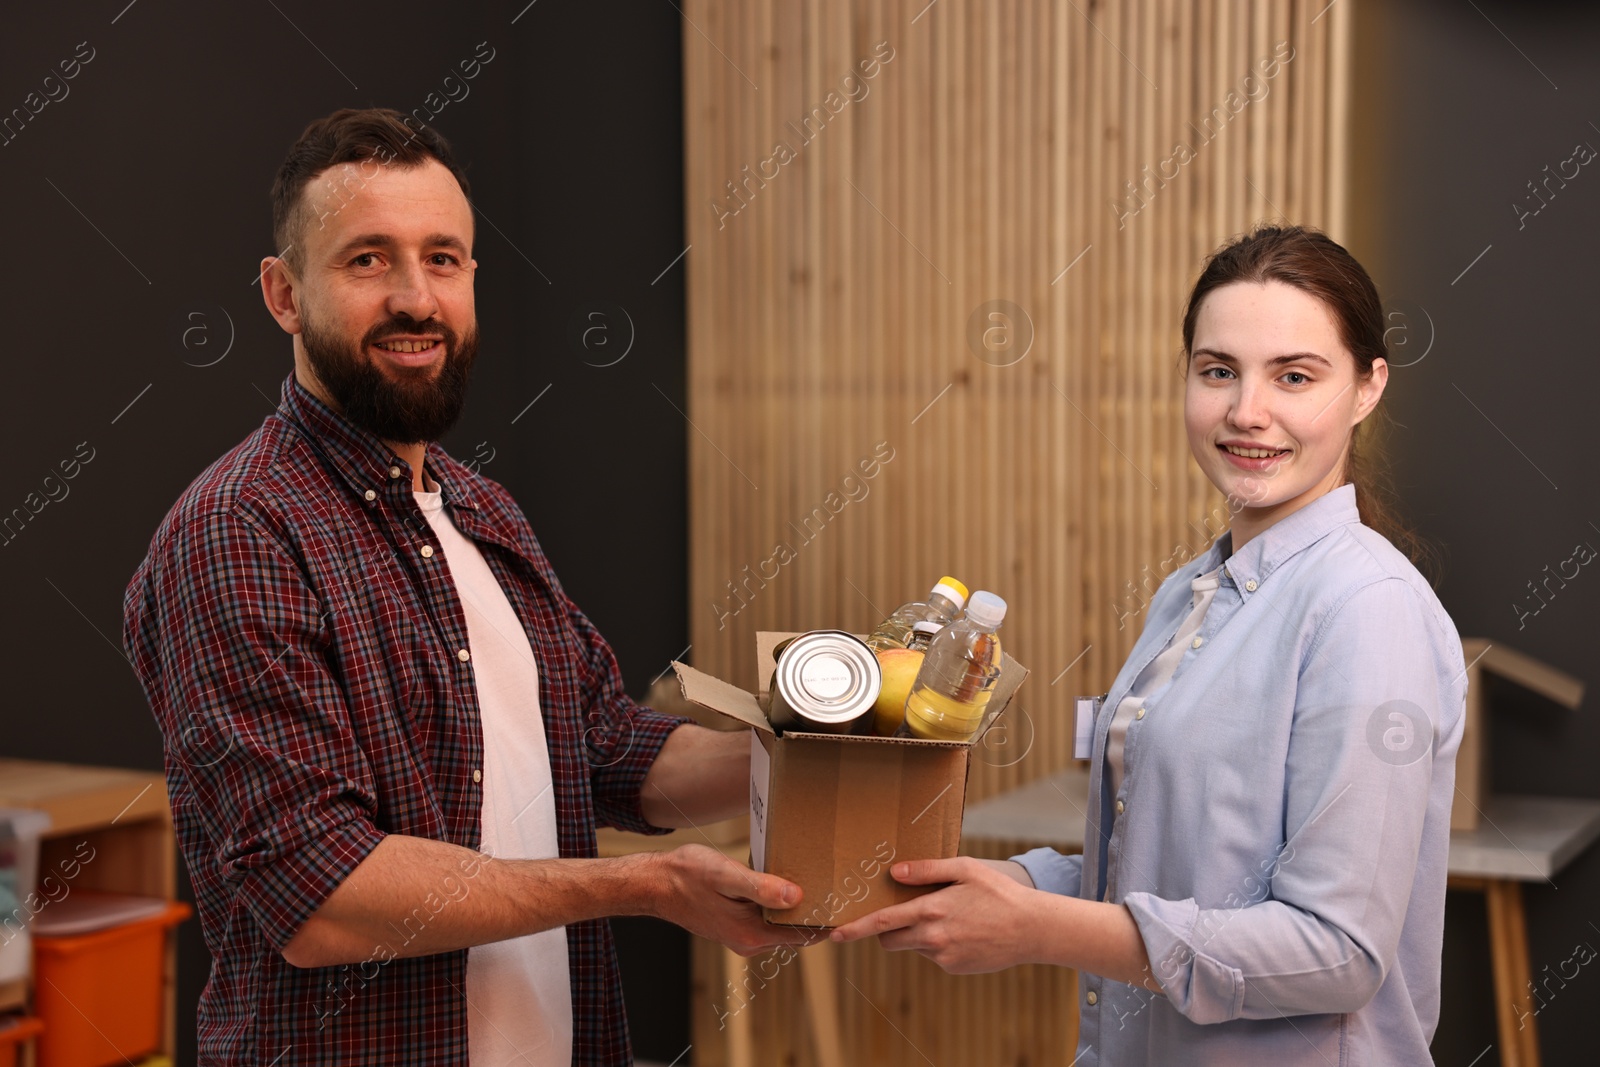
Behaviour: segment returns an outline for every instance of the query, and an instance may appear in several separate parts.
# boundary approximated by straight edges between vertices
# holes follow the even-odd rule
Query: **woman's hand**
[[[905,903],[890,906],[836,929],[830,937],[834,942],[847,942],[877,935],[885,950],[916,950],[948,972],[957,974],[989,972],[1038,959],[1037,942],[1030,929],[1038,913],[1039,891],[1032,889],[1026,872],[1016,863],[962,858],[901,862],[892,866],[891,875],[905,885],[951,884]]]
[[[855,941],[876,934],[886,950],[916,950],[950,973],[985,973],[1024,963],[1044,963],[1070,967],[1161,993],[1163,989],[1155,979],[1139,929],[1125,906],[1056,895],[1035,889],[1027,871],[1017,862],[957,858],[953,859],[900,862],[890,869],[894,879],[910,886],[950,883],[943,888],[902,904],[890,906],[832,931],[833,942]]]

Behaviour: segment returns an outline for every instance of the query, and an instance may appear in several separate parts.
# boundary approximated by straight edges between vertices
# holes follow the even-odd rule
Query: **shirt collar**
[[[1360,522],[1353,485],[1348,483],[1330,491],[1315,501],[1272,525],[1236,552],[1232,550],[1232,530],[1224,532],[1202,559],[1199,573],[1204,573],[1221,563],[1225,563],[1224,575],[1234,583],[1245,598],[1256,592],[1283,563],[1340,526]]]
[[[413,479],[410,465],[375,435],[361,429],[309,392],[291,371],[282,387],[278,414],[306,434],[356,495],[364,499],[369,490],[382,496],[400,487],[409,500]],[[440,485],[444,501],[454,507],[476,509],[464,478],[456,477],[458,466],[436,442],[427,444],[424,472]]]

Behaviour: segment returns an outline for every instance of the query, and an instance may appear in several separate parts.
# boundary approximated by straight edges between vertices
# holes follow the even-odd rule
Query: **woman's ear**
[[[1357,382],[1358,400],[1355,421],[1357,425],[1366,418],[1380,401],[1388,381],[1388,365],[1386,359],[1378,358],[1373,361],[1370,372],[1366,378]]]

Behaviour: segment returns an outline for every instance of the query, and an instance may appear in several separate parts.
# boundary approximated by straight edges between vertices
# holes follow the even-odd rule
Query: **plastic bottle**
[[[934,636],[943,629],[945,625],[933,620],[919,620],[914,623],[906,646],[908,650],[926,652]]]
[[[933,587],[927,602],[913,602],[903,605],[877,626],[866,642],[875,652],[895,648],[906,648],[913,624],[918,621],[934,621],[942,627],[948,625],[959,616],[968,596],[968,589],[953,577],[945,576]]]
[[[965,618],[942,629],[930,643],[906,704],[905,735],[927,739],[965,741],[973,738],[981,725],[1001,668],[1001,645],[996,631],[1006,615],[1005,600],[988,591],[977,591],[967,603]]]

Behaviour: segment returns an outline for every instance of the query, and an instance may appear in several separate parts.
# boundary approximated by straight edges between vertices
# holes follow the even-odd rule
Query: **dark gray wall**
[[[120,646],[121,596],[161,517],[188,482],[263,420],[291,366],[290,341],[267,316],[252,280],[270,248],[268,187],[284,152],[308,121],[341,106],[420,107],[483,41],[494,56],[434,121],[468,165],[478,209],[478,304],[484,343],[465,418],[444,443],[460,458],[491,457],[482,467],[519,499],[570,593],[614,644],[631,691],[639,692],[687,645],[685,423],[666,398],[683,407],[683,263],[665,270],[682,250],[680,15],[655,2],[337,5],[290,0],[256,4],[110,0],[88,4],[12,5],[0,43],[0,116],[59,85],[43,81],[85,41],[94,58],[0,149],[0,194],[9,252],[4,258],[8,385],[0,394],[6,461],[0,468],[0,516],[47,489],[59,495],[0,544],[1,631],[7,658],[4,755],[159,769],[161,742]],[[629,997],[635,1012],[662,1011],[661,1044],[640,1049],[668,1060],[686,1045],[687,980],[674,993]],[[195,922],[183,930],[183,1010],[190,1013],[207,965]],[[591,333],[589,351],[569,340],[569,325],[593,307],[609,307],[609,332]],[[648,943],[658,966],[687,968],[681,933]],[[94,458],[61,487],[43,480],[83,442]],[[184,1015],[184,1062],[192,1062],[192,1014]]]
[[[1391,458],[1408,516],[1445,551],[1441,598],[1464,635],[1485,637],[1542,659],[1586,681],[1591,695],[1575,714],[1510,686],[1495,687],[1492,732],[1493,787],[1502,792],[1600,797],[1597,643],[1600,639],[1600,569],[1585,565],[1563,589],[1553,581],[1542,608],[1527,586],[1555,572],[1581,542],[1600,550],[1600,447],[1595,410],[1600,364],[1594,313],[1600,293],[1595,241],[1600,232],[1600,158],[1562,186],[1552,180],[1543,210],[1522,219],[1512,206],[1538,207],[1526,184],[1558,170],[1580,142],[1600,150],[1600,11],[1591,4],[1516,4],[1494,0],[1408,0],[1358,7],[1358,188],[1354,253],[1372,265],[1388,304],[1408,314],[1412,366],[1395,369],[1390,380]],[[1475,893],[1451,893],[1448,906],[1443,1021],[1434,1047],[1436,1063],[1465,1067],[1496,1040],[1483,902]],[[1572,969],[1575,946],[1600,944],[1600,850],[1591,850],[1552,880],[1526,888],[1532,970],[1539,979]],[[1554,991],[1537,1017],[1548,1064],[1594,1063],[1600,1016],[1600,974],[1591,963]],[[1498,1063],[1498,1045],[1476,1063]]]

